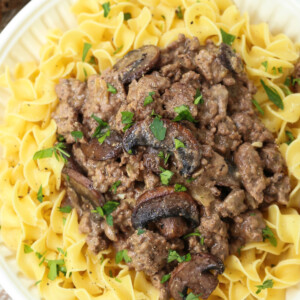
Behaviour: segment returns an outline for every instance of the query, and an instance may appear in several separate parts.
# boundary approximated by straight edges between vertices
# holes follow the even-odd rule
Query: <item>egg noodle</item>
[[[15,251],[18,266],[26,276],[35,280],[42,297],[46,299],[82,300],[99,299],[113,300],[148,299],[154,300],[159,298],[159,291],[151,285],[143,273],[130,270],[126,264],[116,264],[111,248],[96,255],[88,251],[84,234],[79,233],[77,211],[60,210],[60,206],[66,192],[61,187],[61,173],[64,163],[55,157],[33,160],[34,153],[39,150],[52,147],[56,141],[56,124],[50,117],[58,102],[54,87],[59,79],[72,77],[84,81],[87,76],[101,72],[110,67],[130,50],[149,44],[165,47],[182,33],[189,37],[197,36],[202,44],[210,37],[218,45],[222,40],[221,29],[237,37],[232,46],[242,57],[246,65],[246,71],[259,89],[255,98],[264,111],[262,119],[267,128],[275,134],[281,151],[286,160],[292,185],[289,207],[281,210],[276,204],[269,207],[265,216],[266,223],[272,230],[278,242],[276,248],[268,241],[246,245],[238,256],[230,255],[225,262],[225,273],[219,277],[220,283],[209,299],[228,299],[232,300],[251,299],[285,299],[286,289],[300,282],[300,217],[295,208],[300,205],[300,94],[285,95],[282,90],[285,79],[292,71],[299,54],[299,48],[284,34],[271,35],[267,24],[250,25],[248,14],[241,15],[231,0],[114,0],[110,1],[80,0],[71,8],[78,20],[78,27],[64,32],[55,29],[49,33],[46,44],[40,50],[40,62],[18,64],[13,73],[8,70],[0,76],[0,86],[11,91],[4,122],[0,129],[0,142],[4,149],[0,169],[1,236],[6,246]],[[271,102],[260,83],[262,78],[267,85],[274,88],[284,101],[284,110],[279,108]],[[272,280],[273,287],[263,289],[257,295],[258,285],[263,285],[268,280]],[[91,43],[86,59],[82,61],[84,43]],[[291,143],[291,133],[294,139]]]

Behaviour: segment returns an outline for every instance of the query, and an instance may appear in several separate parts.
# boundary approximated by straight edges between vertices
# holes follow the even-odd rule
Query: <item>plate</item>
[[[0,73],[3,72],[6,66],[13,68],[17,62],[22,62],[36,60],[38,59],[40,46],[44,44],[47,33],[49,29],[59,28],[63,31],[76,26],[76,20],[74,15],[70,11],[70,6],[76,0],[31,0],[13,19],[3,31],[0,35]],[[248,12],[252,23],[263,22],[267,22],[272,32],[277,33],[283,32],[296,42],[300,42],[300,20],[299,16],[300,12],[300,1],[294,0],[235,0],[241,12]],[[14,300],[36,300],[40,299],[37,289],[32,280],[28,279],[18,270],[16,262],[14,258],[15,254],[6,248],[0,238],[0,283]],[[5,108],[9,95],[4,89],[0,89],[0,121],[2,120]],[[286,299],[291,300],[295,300],[300,299],[300,285],[288,290]]]

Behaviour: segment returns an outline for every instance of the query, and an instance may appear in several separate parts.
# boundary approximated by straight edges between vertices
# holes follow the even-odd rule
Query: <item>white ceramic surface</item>
[[[45,37],[49,29],[59,28],[63,30],[74,27],[76,23],[75,17],[70,13],[70,5],[76,0],[31,0],[28,5],[23,8],[8,25],[0,35],[0,72],[3,72],[5,66],[14,67],[17,62],[37,60],[40,46],[45,42]],[[251,17],[252,23],[261,22],[267,22],[274,33],[283,32],[295,41],[300,43],[300,0],[234,0],[242,12],[247,11]],[[33,281],[26,278],[18,269],[14,258],[14,254],[6,248],[0,239],[0,283],[14,300],[36,300],[40,299],[36,288]],[[4,90],[0,88],[0,121],[3,117],[6,103],[8,99],[8,93]],[[286,300],[300,300],[300,286],[288,290]]]

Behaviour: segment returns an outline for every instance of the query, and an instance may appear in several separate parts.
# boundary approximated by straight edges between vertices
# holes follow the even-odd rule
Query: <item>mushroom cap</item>
[[[118,72],[120,80],[123,84],[127,84],[134,80],[134,79],[138,79],[148,72],[155,66],[158,61],[160,57],[160,49],[153,45],[147,45],[137,49],[129,52],[113,66],[113,70]]]
[[[117,132],[113,130],[112,130],[109,137],[108,136],[102,144],[99,143],[97,138],[91,139],[88,143],[84,143],[80,146],[82,151],[87,157],[87,158],[98,161],[102,161],[118,157],[122,152],[122,139],[121,135]]]
[[[80,173],[73,169],[65,167],[62,173],[66,183],[78,194],[83,197],[89,200],[93,207],[101,206],[105,203],[104,198],[101,193],[95,190],[93,186],[92,181]]]
[[[185,192],[175,192],[173,187],[166,187],[162,186],[155,189],[147,191],[138,198],[137,203],[133,211],[132,216],[132,224],[134,228],[142,228],[147,227],[148,223],[151,222],[156,221],[162,218],[177,217],[182,217],[189,222],[191,227],[195,227],[199,225],[200,219],[199,209],[197,204],[189,194]]]
[[[172,297],[176,300],[183,300],[179,293],[184,293],[187,289],[191,289],[194,294],[200,294],[203,299],[208,298],[218,285],[218,281],[217,274],[213,274],[209,271],[215,270],[218,274],[222,274],[225,268],[222,260],[210,254],[206,253],[201,253],[193,255],[190,261],[181,263],[172,271],[170,280],[169,281],[169,287]]]
[[[181,174],[186,176],[190,175],[199,167],[202,154],[199,143],[191,131],[183,125],[166,119],[162,119],[165,128],[167,129],[165,139],[161,141],[155,138],[150,128],[153,119],[146,119],[137,123],[136,123],[130,128],[126,132],[123,138],[123,147],[127,153],[131,151],[134,155],[136,146],[146,146],[167,151],[174,154],[177,166],[180,170]],[[176,149],[175,144],[175,139],[179,139],[186,146]]]

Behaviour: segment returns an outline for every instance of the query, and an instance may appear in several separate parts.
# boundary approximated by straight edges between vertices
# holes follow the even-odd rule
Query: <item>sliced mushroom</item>
[[[218,284],[218,279],[216,273],[221,274],[224,272],[224,265],[222,261],[218,258],[210,254],[202,253],[198,253],[200,254],[193,255],[190,261],[181,263],[172,271],[170,280],[169,285],[170,292],[174,300],[182,300],[181,294],[185,294],[189,288],[194,294],[200,294],[202,299],[207,299],[213,291],[214,291]],[[215,271],[214,274],[210,271]]]
[[[133,211],[132,216],[132,224],[134,228],[143,228],[147,227],[150,222],[154,222],[159,220],[163,218],[178,217],[184,218],[189,224],[189,228],[197,227],[200,221],[199,218],[199,210],[197,204],[189,194],[185,192],[175,192],[173,187],[162,187],[157,188],[153,190],[148,191],[143,194],[138,198],[137,203]]]
[[[103,196],[93,188],[93,186],[92,181],[80,173],[72,169],[68,168],[64,168],[62,173],[66,183],[68,187],[69,188],[73,189],[76,193],[85,199],[89,201],[89,202],[93,207],[102,206],[105,202]]]
[[[152,121],[150,118],[137,123],[129,129],[126,132],[123,138],[123,146],[125,151],[135,153],[135,148],[138,146],[146,146],[167,151],[174,154],[177,166],[183,176],[189,176],[199,167],[202,154],[199,143],[189,129],[178,123],[163,119],[164,127],[167,129],[165,139],[161,141],[155,138],[150,128]],[[175,147],[175,139],[179,139],[186,146],[176,149]]]
[[[154,67],[158,61],[160,57],[160,50],[158,47],[151,45],[147,45],[135,50],[131,51],[127,54],[121,59],[113,66],[113,70],[117,71],[120,75],[119,76],[123,84],[129,84],[132,80],[140,78]]]
[[[244,68],[243,63],[240,57],[235,53],[234,53],[232,49],[229,45],[222,43],[220,47],[220,52],[219,57],[222,64],[229,70],[235,73],[240,73],[242,72]]]
[[[110,136],[106,138],[104,142],[101,145],[96,138],[90,140],[89,143],[81,144],[81,148],[86,157],[93,160],[100,161],[116,158],[122,153],[122,138],[120,134],[115,131],[111,131]]]

